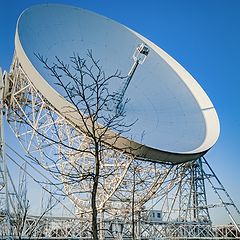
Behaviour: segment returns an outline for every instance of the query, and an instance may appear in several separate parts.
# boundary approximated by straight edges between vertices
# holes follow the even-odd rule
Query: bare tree
[[[129,130],[133,123],[127,125],[124,120],[125,116],[125,107],[127,100],[120,102],[116,102],[118,93],[110,92],[108,85],[117,79],[120,80],[127,77],[122,75],[118,70],[112,74],[107,75],[100,64],[100,61],[94,58],[91,50],[88,50],[86,58],[81,58],[78,54],[74,54],[70,59],[70,64],[67,64],[56,56],[56,63],[49,63],[49,60],[38,54],[35,55],[55,80],[55,82],[62,92],[66,100],[72,104],[72,107],[66,107],[65,113],[77,113],[77,118],[80,119],[82,126],[81,131],[88,137],[88,143],[87,147],[79,149],[73,149],[79,153],[86,153],[92,156],[94,160],[94,167],[85,173],[83,168],[79,170],[79,166],[70,163],[71,167],[71,171],[67,172],[62,171],[55,162],[56,167],[53,171],[57,172],[63,181],[70,183],[78,183],[86,179],[92,181],[91,194],[92,226],[92,235],[93,239],[99,239],[98,234],[98,221],[97,197],[100,181],[101,174],[100,170],[103,159],[104,152],[112,148],[122,133]],[[71,149],[75,147],[67,145],[59,135],[58,138],[53,140],[55,143]],[[62,157],[66,159],[70,158],[70,155],[66,153]],[[113,131],[116,134],[108,134]]]
[[[10,217],[10,222],[12,229],[12,233],[15,238],[19,240],[26,237],[31,238],[35,231],[39,231],[41,221],[49,211],[51,211],[59,202],[59,200],[55,198],[47,188],[43,186],[39,181],[35,180],[35,182],[39,184],[45,192],[49,193],[49,197],[45,201],[46,206],[43,206],[41,212],[40,216],[33,221],[32,217],[29,220],[30,206],[30,202],[27,197],[27,175],[34,179],[32,175],[28,172],[26,162],[22,165],[18,160],[18,162],[14,159],[7,153],[6,156],[19,168],[20,172],[18,182],[18,186],[15,186],[14,180],[12,178],[8,170],[9,181],[12,191],[9,195],[9,203],[11,211]]]
[[[18,239],[22,239],[22,236],[26,222],[28,212],[29,214],[29,209],[30,205],[28,200],[27,199],[27,189],[26,176],[25,174],[21,174],[23,175],[19,177],[19,180],[18,193],[16,194],[17,198],[16,204],[13,204],[12,203],[15,214],[13,222],[15,224],[13,224],[16,230],[16,232]],[[26,171],[26,165],[24,165],[23,169]]]

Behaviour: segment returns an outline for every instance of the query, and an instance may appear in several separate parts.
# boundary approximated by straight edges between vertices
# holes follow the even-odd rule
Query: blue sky
[[[0,28],[0,66],[4,69],[9,69],[14,49],[14,35],[17,18],[22,11],[29,6],[39,3],[54,2],[71,4],[97,12],[124,24],[140,33],[161,47],[173,57],[191,73],[207,93],[215,106],[219,116],[221,127],[221,132],[220,137],[216,145],[207,153],[206,157],[211,165],[239,208],[240,208],[240,175],[239,177],[240,163],[239,159],[240,137],[240,79],[239,75],[240,57],[240,34],[239,30],[240,22],[240,1],[236,0],[170,0],[166,1],[158,0],[139,1],[135,0],[68,0],[70,1],[36,0],[1,0]]]

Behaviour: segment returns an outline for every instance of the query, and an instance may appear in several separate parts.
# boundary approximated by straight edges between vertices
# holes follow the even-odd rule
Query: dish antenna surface
[[[91,49],[95,58],[100,60],[105,72],[110,73],[115,72],[117,69],[129,76],[126,81],[114,82],[111,86],[116,93],[115,109],[123,99],[131,99],[126,107],[126,121],[131,122],[137,120],[130,131],[126,133],[115,143],[115,147],[121,149],[122,146],[134,146],[134,154],[139,158],[146,160],[177,163],[196,159],[206,153],[214,144],[218,138],[220,129],[217,114],[213,105],[204,91],[193,77],[178,63],[163,50],[147,39],[136,32],[112,20],[94,13],[76,7],[61,5],[35,5],[24,11],[18,21],[15,39],[15,53],[22,67],[34,86],[58,112],[64,113],[63,108],[71,104],[63,96],[62,90],[54,82],[35,55],[37,53],[47,57],[50,62],[54,62],[56,56],[64,60],[68,59],[75,52],[82,56]],[[77,127],[81,128],[81,122],[76,120],[75,116],[68,113],[67,118]]]

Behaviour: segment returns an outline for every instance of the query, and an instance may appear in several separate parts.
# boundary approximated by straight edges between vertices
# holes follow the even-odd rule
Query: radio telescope
[[[214,145],[219,135],[220,127],[216,111],[208,96],[197,82],[185,69],[163,50],[138,33],[110,19],[82,9],[64,5],[47,4],[34,6],[24,11],[18,19],[15,38],[15,52],[11,69],[5,76],[5,87],[4,98],[8,106],[7,119],[17,137],[29,155],[61,181],[69,199],[73,202],[79,216],[91,214],[91,191],[93,182],[87,178],[81,181],[69,182],[68,176],[75,174],[76,168],[81,169],[81,177],[87,172],[94,172],[95,160],[91,155],[78,149],[91,149],[91,141],[86,132],[86,126],[79,117],[78,111],[66,97],[63,89],[56,84],[56,80],[36,57],[40,55],[46,57],[50,65],[54,65],[56,60],[55,56],[69,64],[69,57],[76,53],[83,57],[89,49],[96,59],[100,60],[105,72],[109,74],[118,70],[127,77],[110,82],[109,91],[115,93],[115,97],[107,108],[117,112],[124,100],[129,99],[126,108],[126,122],[135,122],[128,131],[118,136],[114,129],[107,129],[108,138],[103,139],[106,149],[102,152],[101,169],[97,199],[97,209],[108,219],[127,219],[131,214],[142,213],[150,199],[155,199],[161,195],[166,197],[178,185],[171,211],[172,211],[177,198],[180,206],[178,222],[194,221],[210,223],[205,194],[201,164],[198,160]],[[184,203],[193,199],[182,199],[189,193],[180,186],[187,186],[192,195],[193,184],[195,188],[194,207],[183,210]],[[168,211],[166,220],[173,221]],[[194,181],[189,176],[194,173],[196,177]],[[67,84],[67,79],[63,78],[64,84]],[[103,122],[98,121],[100,127]],[[189,174],[188,178],[183,174]]]

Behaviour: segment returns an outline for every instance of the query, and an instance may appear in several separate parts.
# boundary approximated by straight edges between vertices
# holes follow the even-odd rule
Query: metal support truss
[[[239,211],[205,159],[201,158],[195,161],[174,165],[163,163],[153,163],[136,159],[120,150],[111,149],[106,146],[102,153],[98,193],[97,197],[98,219],[100,239],[224,239],[240,239],[239,226],[230,211],[230,205],[239,215]],[[8,89],[5,99],[8,105],[7,120],[16,136],[30,157],[41,168],[37,172],[41,175],[44,169],[49,185],[49,189],[54,188],[54,190],[48,190],[54,196],[64,195],[75,208],[74,217],[59,217],[45,216],[41,218],[28,215],[26,221],[23,236],[27,238],[31,232],[31,239],[49,238],[70,239],[91,239],[91,200],[92,180],[91,175],[94,171],[94,159],[91,153],[92,145],[90,139],[68,120],[57,111],[34,86],[22,68],[16,57],[8,77]],[[223,206],[232,220],[233,225],[214,227],[210,218],[209,207]],[[210,182],[212,188],[217,195],[220,203],[213,206],[208,204],[206,190],[206,182]],[[223,200],[220,191],[226,195],[227,201]],[[15,219],[14,213],[10,219]]]
[[[146,230],[142,230],[141,236],[145,236],[149,239],[178,239],[239,239],[240,237],[239,225],[236,219],[240,220],[240,214],[238,209],[217,177],[208,163],[205,158],[201,158],[195,161],[186,163],[176,166],[172,170],[172,177],[169,181],[169,185],[165,185],[164,189],[158,189],[161,193],[154,206],[158,206],[157,209],[160,209],[161,216],[159,219],[153,218],[151,214],[156,214],[156,210],[148,211],[148,217],[140,224]],[[213,226],[209,213],[209,209],[217,208],[221,207],[225,209],[228,215],[223,216],[223,217],[226,222],[228,216],[232,223],[232,224],[219,227]],[[214,205],[212,204],[208,204],[206,190],[206,185],[208,182],[216,194],[217,200]]]
[[[211,167],[204,157],[202,159],[203,164],[205,164],[207,168],[207,169],[204,173],[204,174],[206,178],[209,182],[213,190],[217,196],[220,202],[220,206],[224,207],[230,219],[237,230],[239,232],[240,232],[240,228],[233,214],[236,213],[239,218],[240,218],[240,212],[236,205],[234,203],[232,199],[217,176],[216,175]]]
[[[223,239],[227,240],[240,239],[240,232],[236,229],[234,225],[225,225],[213,226],[197,224],[191,224],[179,225],[172,223],[161,225],[143,222],[141,222],[141,235],[133,238],[137,240],[143,239],[147,240],[164,239],[172,240],[187,239],[206,239],[219,240]],[[90,232],[91,228],[90,223],[87,219],[81,219],[68,217],[44,217],[39,220],[39,216],[28,216],[25,223],[25,229],[20,239],[29,239],[30,235],[32,239],[83,239],[90,240],[91,236]],[[102,239],[124,239],[128,240],[132,239],[130,234],[132,225],[128,222],[123,222],[116,219],[115,221],[104,220],[104,235]],[[16,234],[14,238],[18,239]]]
[[[205,212],[206,206],[203,208],[204,212],[200,209],[206,201],[201,195],[198,201],[194,198],[198,195],[191,191],[190,182],[194,183],[194,185],[202,185],[191,180],[191,176],[197,176],[192,173],[200,171],[200,167],[203,159],[199,159],[197,162],[187,163],[172,167],[168,176],[162,180],[162,187],[155,189],[155,202],[152,202],[152,199],[146,203],[142,209],[137,209],[126,216],[110,215],[108,209],[103,210],[99,216],[98,222],[102,233],[101,239],[132,239],[133,222],[132,216],[134,213],[135,229],[135,239],[226,239],[240,239],[240,233],[234,225],[212,226],[211,222],[204,222],[201,217],[194,221],[192,216],[197,216],[196,211],[199,212],[198,216],[208,216],[208,212]],[[28,215],[25,224],[24,231],[22,235],[22,239],[28,239],[30,234],[32,239],[39,239],[43,238],[54,239],[58,238],[65,239],[91,239],[91,227],[89,219],[87,215],[68,217],[56,217],[48,214],[42,217]],[[195,208],[190,207],[191,203],[182,214],[189,217],[181,221],[173,217],[179,216],[179,206],[183,209],[184,204],[179,204],[180,200],[186,198],[187,192],[190,194],[189,199],[192,199],[192,204]],[[208,168],[202,169],[199,179],[194,179],[197,181],[207,180],[205,176],[207,172]],[[159,211],[161,206],[162,215],[160,219],[152,218],[151,214],[155,211]],[[179,191],[179,185],[183,186],[184,182],[186,193],[180,197],[175,193]],[[136,162],[130,176],[134,176],[137,172],[139,162]],[[170,196],[175,196],[175,207],[171,207],[173,198]],[[160,199],[163,202],[169,202],[169,204],[159,204]],[[16,236],[16,229],[13,227],[14,236]],[[13,213],[11,222],[15,222]],[[186,214],[187,211],[192,212],[192,214]],[[200,189],[197,193],[201,193]]]
[[[4,131],[3,116],[4,104],[3,100],[4,90],[4,85],[2,71],[0,67],[0,221],[3,222],[4,229],[6,229],[6,234],[5,234],[7,239],[11,239],[12,233],[11,222],[10,224],[11,219],[10,212],[9,203],[9,199],[8,180],[7,182],[8,177],[7,175],[8,173],[6,160],[5,151]]]
[[[162,185],[154,190],[155,194],[144,205],[140,210],[134,203],[134,210],[127,215],[123,216],[110,214],[107,208],[103,210],[99,216],[98,222],[102,233],[101,239],[132,239],[133,221],[132,215],[134,214],[135,235],[134,239],[210,239],[240,239],[240,233],[234,225],[212,226],[211,222],[204,222],[202,216],[208,216],[208,212],[206,212],[206,206],[204,206],[206,199],[201,196],[196,200],[197,194],[191,191],[191,183],[198,186],[202,184],[195,182],[197,181],[208,180],[205,175],[208,169],[203,169],[202,163],[203,159],[199,159],[198,161],[190,163],[185,163],[177,166],[173,166],[169,169],[169,173],[166,177],[161,179]],[[39,239],[43,238],[54,239],[91,239],[91,224],[87,215],[68,217],[53,217],[50,213],[42,217],[28,215],[25,221],[24,230],[22,234],[22,239],[28,239],[31,235],[31,239]],[[137,179],[138,166],[140,162],[136,161],[129,176],[130,177]],[[151,214],[155,211],[159,211],[160,207],[162,215],[160,219],[152,218]],[[189,206],[184,208],[185,204],[180,204],[182,199],[186,199],[186,194],[189,194]],[[175,218],[180,215],[189,216],[182,221]],[[13,233],[17,238],[17,229],[13,225]],[[16,222],[15,218],[16,214],[11,214],[11,221]],[[184,186],[184,194],[179,190],[179,186]],[[8,160],[14,161],[14,159],[7,154]],[[197,178],[193,181],[191,177],[194,176]],[[201,193],[201,187],[199,187],[198,193]],[[194,216],[201,216],[201,217],[193,219]],[[18,165],[20,160],[15,161]],[[195,174],[202,169],[201,173]],[[169,204],[162,204],[167,201]],[[28,162],[27,166],[32,166]],[[34,172],[33,176],[38,176]],[[181,214],[180,208],[184,214]],[[132,190],[131,194],[135,194]],[[52,192],[55,192],[53,187]],[[0,223],[0,228],[3,228]],[[164,168],[164,165],[160,167]],[[172,207],[174,201],[174,207]]]

